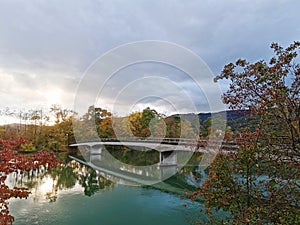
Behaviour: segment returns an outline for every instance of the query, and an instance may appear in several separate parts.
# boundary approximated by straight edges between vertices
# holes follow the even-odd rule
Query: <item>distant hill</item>
[[[249,118],[250,112],[247,110],[238,110],[240,111],[232,110],[226,110],[228,111],[224,111],[213,113],[202,113],[196,114],[192,113],[184,114],[178,114],[170,116],[171,117],[179,117],[177,116],[183,117],[192,122],[197,114],[199,118],[199,124],[202,125],[207,119],[212,117],[212,115],[215,116],[221,116],[221,118],[226,119],[227,119],[227,125],[231,127],[233,131],[239,130],[239,129],[243,127],[250,126],[256,122],[257,121],[253,118]]]

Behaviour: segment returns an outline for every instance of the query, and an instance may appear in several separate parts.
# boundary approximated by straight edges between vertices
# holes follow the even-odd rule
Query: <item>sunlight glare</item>
[[[58,104],[58,106],[61,102],[61,97],[62,91],[60,90],[52,90],[50,91],[45,94],[47,101],[47,105],[50,106],[54,104]]]
[[[43,194],[51,193],[53,190],[53,188],[54,182],[52,178],[48,176],[49,177],[47,177],[44,179],[43,179],[42,183],[39,188],[39,191]]]

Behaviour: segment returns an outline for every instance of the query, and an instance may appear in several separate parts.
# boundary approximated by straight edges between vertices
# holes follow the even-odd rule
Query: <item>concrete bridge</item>
[[[183,184],[179,182],[173,183],[165,179],[177,173],[179,168],[176,166],[163,167],[159,167],[151,171],[151,167],[146,169],[139,168],[135,168],[131,171],[127,171],[119,168],[113,168],[108,166],[104,164],[99,164],[95,165],[85,161],[73,156],[68,156],[72,159],[82,164],[90,167],[96,171],[96,173],[116,183],[129,185],[131,186],[150,185],[155,188],[164,191],[181,195],[185,194],[187,190],[186,188],[188,185],[188,190],[193,191],[195,187],[189,184],[184,183],[185,188],[182,188]]]
[[[126,146],[136,150],[144,151],[153,149],[159,152],[159,166],[176,166],[178,163],[177,152],[181,151],[191,153],[197,152],[217,154],[220,149],[222,154],[234,151],[238,146],[233,142],[225,142],[217,140],[201,140],[181,138],[148,138],[144,139],[138,138],[128,138],[114,139],[110,138],[108,139],[103,139],[96,141],[90,141],[72,144],[68,145],[71,147],[88,148],[89,154],[89,163],[97,159],[101,159],[102,153],[104,146]]]

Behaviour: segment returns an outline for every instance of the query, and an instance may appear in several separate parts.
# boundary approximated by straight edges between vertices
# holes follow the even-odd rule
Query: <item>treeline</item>
[[[218,124],[212,128],[211,124],[212,120],[211,117],[205,117],[205,121],[201,120],[197,114],[166,116],[149,107],[139,112],[132,112],[128,117],[115,117],[112,113],[105,109],[98,107],[90,106],[85,114],[80,116],[75,112],[69,109],[65,109],[58,105],[52,105],[49,110],[35,110],[21,111],[17,112],[9,109],[2,110],[0,115],[6,115],[13,116],[19,120],[19,123],[9,124],[0,127],[0,138],[9,139],[17,137],[22,137],[29,141],[29,144],[23,145],[22,150],[26,152],[34,151],[40,149],[56,151],[65,151],[70,143],[74,143],[80,141],[88,141],[95,140],[99,138],[125,138],[129,137],[146,138],[199,138],[216,137],[224,135],[224,129],[221,125],[225,123],[221,115],[214,116],[214,124]],[[231,127],[227,126],[227,132],[231,132]]]
[[[72,119],[74,115],[73,111],[68,109],[64,109],[60,106],[56,105],[52,105],[49,110],[42,109],[34,110],[20,110],[18,111],[7,108],[0,111],[0,116],[14,118],[17,122],[0,126],[0,138],[7,139],[14,139],[18,137],[21,137],[27,140],[29,143],[22,145],[22,151],[29,152],[39,150],[66,150],[66,146],[68,143],[69,136],[72,137]]]
[[[75,134],[76,138],[80,140],[87,140],[100,137],[101,138],[120,138],[133,137],[144,138],[151,137],[155,138],[168,137],[173,138],[186,137],[191,137],[195,138],[199,130],[199,119],[194,123],[182,117],[178,116],[167,117],[159,113],[153,109],[147,108],[140,112],[134,112],[126,117],[115,117],[109,112],[107,110],[90,106],[87,113],[77,120],[74,121]],[[95,136],[95,131],[97,132],[96,137]]]

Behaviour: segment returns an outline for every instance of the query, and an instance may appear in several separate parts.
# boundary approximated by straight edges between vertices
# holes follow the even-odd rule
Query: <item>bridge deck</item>
[[[88,146],[92,147],[93,146],[103,146],[107,145],[114,146],[119,146],[138,147],[145,147],[151,149],[155,149],[155,150],[160,152],[169,151],[194,151],[195,149],[195,145],[194,147],[190,145],[182,145],[162,144],[158,143],[142,142],[88,142],[86,143],[79,143],[70,145],[70,147]]]
[[[101,141],[93,141],[81,143],[70,144],[69,146],[72,147],[87,146],[91,147],[96,146],[102,146],[109,145],[135,147],[143,147],[151,149],[155,149],[155,150],[160,152],[173,151],[183,151],[204,152],[211,151],[217,148],[217,149],[221,148],[223,152],[235,150],[238,146],[233,142],[224,142],[216,140],[201,140],[178,138],[153,139],[143,139],[129,138],[127,139],[101,139]]]

